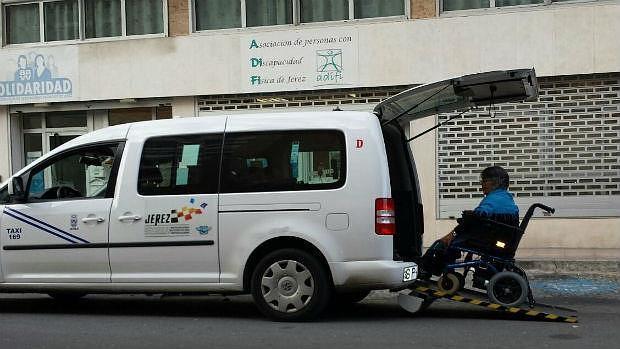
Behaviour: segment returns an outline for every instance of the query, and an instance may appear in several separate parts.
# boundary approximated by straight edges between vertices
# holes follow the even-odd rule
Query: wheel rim
[[[449,273],[442,275],[438,281],[438,285],[440,290],[449,294],[452,294],[456,292],[460,287],[460,282],[458,278],[455,274]]]
[[[523,291],[518,281],[513,278],[509,277],[503,277],[497,281],[493,287],[494,294],[497,300],[505,304],[510,304],[514,302],[520,298]]]
[[[452,289],[454,286],[454,284],[452,280],[448,277],[444,277],[443,279],[442,277],[441,284],[442,288],[447,291]]]
[[[297,261],[291,260],[282,260],[274,263],[266,269],[261,278],[261,284],[262,296],[266,303],[272,308],[280,312],[292,313],[303,309],[310,301],[314,292],[315,284],[312,275],[306,266]]]

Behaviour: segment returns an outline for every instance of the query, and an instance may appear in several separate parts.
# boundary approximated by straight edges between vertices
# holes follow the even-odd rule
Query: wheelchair
[[[535,304],[527,276],[524,270],[515,264],[514,256],[523,235],[535,210],[539,208],[550,214],[555,213],[554,209],[539,203],[530,206],[519,226],[514,226],[486,218],[469,211],[465,211],[459,221],[460,228],[457,236],[454,240],[443,252],[442,258],[446,261],[434,267],[434,274],[440,276],[436,283],[441,291],[452,294],[464,288],[466,276],[472,272],[472,284],[473,288],[484,290],[492,302],[507,307],[517,306],[527,301],[531,307]]]

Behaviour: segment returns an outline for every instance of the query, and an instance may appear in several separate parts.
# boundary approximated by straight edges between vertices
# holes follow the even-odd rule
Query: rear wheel
[[[331,294],[331,288],[326,270],[315,257],[305,251],[294,249],[281,249],[273,252],[262,258],[253,272],[251,284],[252,295],[260,311],[267,316],[277,320],[286,321],[297,321],[313,319],[323,311],[329,302]]]
[[[528,287],[527,283],[523,277],[516,273],[507,271],[504,271],[496,274],[491,278],[487,287],[487,293],[492,302],[508,307],[520,305],[520,304],[524,303],[527,298],[528,292]]]

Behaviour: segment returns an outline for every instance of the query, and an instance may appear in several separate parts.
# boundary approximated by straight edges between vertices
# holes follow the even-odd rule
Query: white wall
[[[472,16],[389,22],[361,22],[291,27],[248,29],[220,32],[216,31],[176,37],[75,44],[78,59],[72,59],[73,50],[63,50],[66,61],[55,61],[61,70],[73,71],[62,65],[78,63],[73,100],[91,100],[240,93],[247,92],[247,53],[246,40],[253,37],[289,37],[293,34],[314,36],[318,27],[323,34],[350,32],[357,42],[355,84],[345,86],[378,86],[421,83],[463,74],[498,69],[525,67],[535,67],[540,76],[620,71],[620,3],[604,3],[548,7]],[[35,47],[0,49],[0,55],[12,63],[17,55],[34,51],[58,50],[58,45],[49,44]]]
[[[10,137],[9,124],[8,107],[4,106],[0,106],[0,173],[0,182],[3,182],[9,178],[10,174],[10,160],[9,156],[10,152]]]

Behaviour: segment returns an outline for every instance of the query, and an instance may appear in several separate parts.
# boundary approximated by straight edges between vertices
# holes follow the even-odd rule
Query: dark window
[[[28,198],[35,201],[40,200],[61,200],[85,198],[101,198],[105,197],[114,161],[117,144],[83,148],[68,152],[41,167],[34,170],[29,177]]]
[[[227,134],[225,141],[222,169],[222,193],[308,190],[331,189],[338,188],[344,185],[346,169],[344,136],[341,131],[327,130],[318,130],[314,131],[295,131]]]
[[[246,0],[246,23],[247,27],[266,26],[274,25],[293,24],[293,12],[292,1],[288,0]]]
[[[15,44],[36,42],[40,42],[40,32],[39,5],[36,3],[29,4],[6,6],[5,11],[6,16],[5,18],[6,38],[8,44]],[[15,78],[18,80],[30,80],[30,68],[26,67],[26,56],[21,56],[18,62],[18,72],[16,72],[16,76],[21,72],[21,79]]]
[[[172,195],[195,194],[208,194],[217,193],[220,155],[221,151],[222,135],[218,134],[210,135],[186,135],[151,138],[145,142],[140,165],[138,183],[138,192],[142,195]]]
[[[356,19],[363,18],[383,17],[390,16],[403,16],[405,13],[404,1],[400,0],[354,0],[354,13]]]
[[[196,23],[196,30],[222,29],[227,28],[236,28],[241,27],[241,1],[219,0],[194,0]]]
[[[300,0],[300,19],[301,23],[326,21],[343,20],[349,19],[349,0]]]

